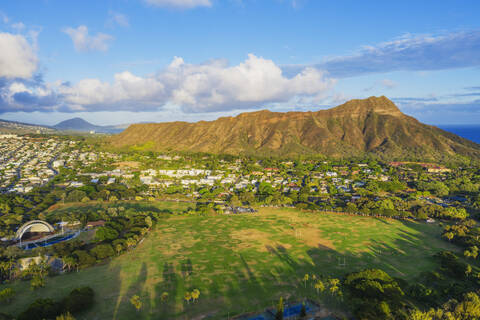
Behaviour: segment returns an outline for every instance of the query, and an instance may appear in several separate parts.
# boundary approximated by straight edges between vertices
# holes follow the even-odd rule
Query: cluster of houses
[[[86,167],[99,160],[113,159],[117,159],[118,155],[112,153],[102,152],[83,151],[77,147],[77,142],[61,140],[54,137],[34,137],[26,135],[21,136],[13,134],[0,134],[0,192],[5,192],[29,193],[34,187],[41,186],[49,182],[54,176],[58,174],[61,168],[66,167],[78,169],[80,167]],[[75,181],[68,181],[65,185],[73,187],[79,187],[85,185],[81,182]],[[123,172],[113,172],[107,174],[122,176]],[[114,179],[108,181],[112,183],[116,181]]]
[[[26,136],[6,135],[0,135],[0,189],[3,192],[17,192],[22,193],[31,191],[35,186],[39,186],[45,184],[57,173],[52,164],[59,154],[60,150],[65,147],[65,142],[61,142],[51,138],[47,139],[43,138],[34,138]]]
[[[136,167],[118,167],[114,169],[95,172],[87,171],[93,163],[115,163],[124,159],[122,155],[106,152],[96,152],[80,148],[75,141],[67,141],[54,138],[38,138],[26,136],[0,135],[0,191],[5,192],[29,192],[32,188],[45,184],[56,175],[61,168],[66,167],[76,169],[78,177],[63,183],[67,187],[81,187],[88,181],[92,183],[128,183],[131,178],[138,177],[142,183],[153,189],[166,188],[173,185],[182,187],[201,186],[210,187],[220,185],[230,192],[246,189],[256,191],[262,182],[268,183],[278,190],[284,193],[301,191],[305,177],[295,176],[294,165],[291,161],[283,161],[279,167],[263,167],[260,160],[254,170],[246,172],[242,169],[242,160],[238,159],[231,161],[220,160],[217,170],[210,170],[194,163],[172,170],[184,160],[181,156],[159,155],[155,159],[168,163],[165,167],[161,164],[149,169],[140,170]],[[365,163],[350,165],[331,165],[327,162],[322,162],[308,173],[310,192],[318,195],[331,193],[333,187],[340,193],[354,193],[356,188],[365,186],[367,180],[389,181],[388,166],[379,167],[374,168]],[[450,169],[431,164],[420,164],[428,173],[446,173]],[[389,166],[401,167],[410,163],[404,162],[391,162]],[[87,176],[89,180],[79,179],[82,175]]]
[[[303,177],[298,177],[291,171],[268,167],[264,168],[260,165],[253,171],[247,174],[242,174],[240,168],[242,160],[236,160],[234,164],[223,161],[221,169],[216,171],[194,168],[172,169],[147,169],[140,172],[140,181],[153,189],[174,185],[186,187],[193,185],[200,186],[209,186],[222,185],[232,192],[236,190],[248,189],[254,191],[258,190],[259,184],[265,182],[285,193],[299,191],[303,184]],[[367,179],[387,181],[391,178],[384,173],[388,169],[384,168],[382,172],[375,172],[365,164],[358,164],[354,170],[346,166],[335,166],[325,171],[317,168],[310,173],[310,179],[314,182],[309,189],[310,193],[321,194],[326,194],[332,186],[342,193],[353,193],[356,188],[365,186]],[[162,155],[159,159],[175,161],[182,158]],[[290,162],[284,162],[285,167],[294,165]],[[192,196],[199,195],[193,191]]]

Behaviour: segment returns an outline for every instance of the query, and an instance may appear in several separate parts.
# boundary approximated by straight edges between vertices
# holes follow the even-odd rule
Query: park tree
[[[28,306],[28,308],[18,315],[17,320],[35,320],[52,319],[56,318],[56,316],[60,314],[62,308],[61,304],[51,299],[45,299],[41,298],[36,300]]]
[[[71,267],[72,269],[76,262],[76,259],[74,257],[70,256],[65,256],[67,257],[63,257],[62,260],[63,266],[62,268],[64,271],[66,267],[69,273],[71,269]]]
[[[100,244],[96,246],[90,251],[98,260],[102,260],[106,258],[110,257],[114,255],[114,251],[111,245],[109,244]]]
[[[340,293],[340,290],[339,285],[340,281],[339,279],[331,278],[333,279],[329,279],[328,284],[329,282],[329,290],[332,295],[336,295]]]
[[[31,289],[34,290],[45,286],[45,279],[40,276],[36,275],[35,276],[34,275],[30,281]]]
[[[450,242],[454,237],[454,236],[453,232],[447,232],[443,234],[443,237],[447,238]]]
[[[69,312],[75,313],[84,311],[92,307],[94,303],[94,296],[95,294],[93,289],[89,287],[80,287],[72,290],[67,297],[62,300],[62,304],[64,309]]]
[[[467,264],[465,270],[465,274],[468,278],[470,276],[472,272],[472,268],[470,264]]]
[[[71,313],[69,312],[62,314],[56,317],[56,320],[75,320],[75,319]]]
[[[148,217],[145,217],[145,222],[149,229],[150,228],[151,228],[153,224],[152,220],[150,216],[146,216]]]
[[[192,297],[194,303],[197,299],[198,299],[200,295],[200,291],[198,289],[194,289],[191,293],[191,297]]]
[[[346,212],[351,213],[356,213],[358,210],[358,208],[355,203],[351,202],[349,202],[346,207]]]
[[[136,241],[134,238],[129,238],[126,240],[126,244],[129,249],[136,245],[137,242]]]
[[[300,313],[300,319],[305,319],[307,315],[305,302],[302,302],[302,305]]]
[[[96,230],[95,235],[95,239],[100,242],[103,241],[110,241],[114,240],[118,238],[119,234],[116,230],[110,227],[106,226],[102,227],[100,227]]]
[[[275,320],[283,320],[284,312],[284,306],[283,297],[280,297],[277,306],[277,308],[275,316]]]
[[[235,206],[233,207],[240,206],[242,204],[240,200],[236,194],[232,194],[234,195],[231,195],[229,201],[231,206]]]
[[[186,293],[185,291],[184,298],[187,302],[188,305],[189,301],[193,298],[192,297],[191,293],[187,291]]]
[[[163,292],[161,295],[161,299],[162,303],[166,302],[168,300],[169,294],[168,292]]]
[[[322,293],[325,289],[325,286],[323,282],[319,279],[319,281],[318,279],[314,285],[315,290],[316,289],[318,295],[321,291]]]
[[[80,190],[72,190],[65,199],[66,202],[81,202],[82,199],[87,196],[85,192]]]
[[[133,305],[137,312],[139,312],[143,305],[141,300],[139,296],[137,295],[135,295],[131,297],[130,302]]]
[[[117,255],[121,255],[120,254],[123,249],[123,247],[121,243],[117,243],[115,246],[115,248]]]
[[[306,284],[309,279],[309,274],[305,274],[303,278],[304,284],[306,289]]]
[[[13,298],[15,295],[15,290],[11,288],[6,288],[0,291],[0,302],[5,303],[10,303]]]
[[[89,254],[85,251],[83,250],[75,250],[73,253],[73,255],[77,258],[76,260],[78,263],[77,267],[80,266],[84,267],[89,266],[95,264],[96,261],[94,257]]]
[[[471,258],[476,259],[476,258],[478,255],[478,247],[476,246],[472,246],[466,249],[465,249],[463,253],[466,258]]]

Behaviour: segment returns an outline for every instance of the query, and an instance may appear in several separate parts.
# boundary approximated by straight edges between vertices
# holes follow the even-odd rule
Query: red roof
[[[86,226],[89,227],[94,227],[103,226],[105,225],[105,221],[101,220],[97,221],[87,222]]]

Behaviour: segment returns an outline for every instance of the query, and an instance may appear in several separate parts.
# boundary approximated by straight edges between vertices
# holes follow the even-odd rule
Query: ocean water
[[[468,139],[472,141],[480,144],[480,125],[438,125],[436,126],[446,131],[448,131],[458,135],[464,138]]]

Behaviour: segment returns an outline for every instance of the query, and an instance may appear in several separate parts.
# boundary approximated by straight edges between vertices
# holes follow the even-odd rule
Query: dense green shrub
[[[115,254],[113,249],[111,245],[107,244],[101,244],[96,246],[89,252],[92,254],[99,260],[103,260],[104,259],[112,256]]]
[[[41,298],[36,300],[23,312],[18,316],[18,320],[34,320],[53,319],[62,312],[62,308],[61,304],[51,299],[43,299]]]
[[[77,259],[79,265],[83,267],[90,266],[96,263],[96,259],[85,251],[83,250],[77,250],[73,252],[73,254]]]
[[[86,310],[92,306],[94,302],[94,292],[92,288],[88,287],[80,287],[82,288],[77,288],[71,291],[69,295],[60,301],[55,301],[51,299],[37,299],[24,311],[18,316],[17,320],[35,320],[54,319],[58,316],[67,312],[76,313]],[[0,315],[0,320],[2,319]]]
[[[63,312],[67,311],[72,313],[76,313],[85,310],[89,308],[93,305],[94,301],[94,292],[92,288],[88,287],[75,288],[62,302]]]

